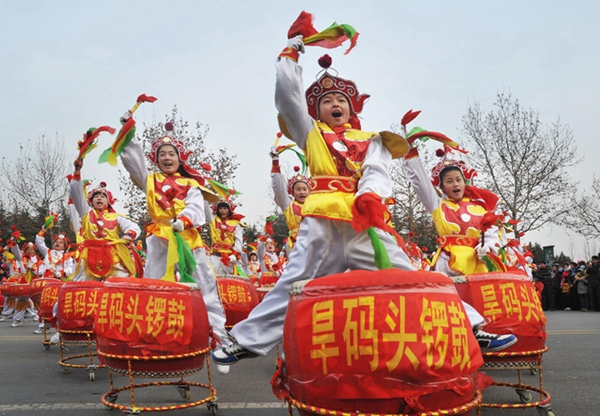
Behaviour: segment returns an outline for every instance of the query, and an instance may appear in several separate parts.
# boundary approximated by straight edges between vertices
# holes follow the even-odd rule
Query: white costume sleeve
[[[370,141],[362,168],[362,175],[358,183],[356,197],[366,193],[372,192],[378,194],[382,199],[391,195],[392,189],[392,181],[389,173],[392,157],[390,153],[382,143],[381,136],[378,135],[373,137]]]
[[[69,184],[69,192],[76,210],[78,214],[80,219],[82,218],[88,213],[89,209],[86,196],[84,194],[84,189],[82,181],[78,180],[72,180]]]
[[[233,250],[237,252],[237,253],[241,253],[243,249],[243,227],[239,224],[238,224],[235,229],[234,233],[234,239],[235,237],[234,243]]]
[[[131,178],[135,185],[143,191],[146,192],[146,181],[148,174],[148,170],[145,163],[145,158],[141,146],[135,137],[134,137],[128,145],[123,150],[120,156],[125,169],[129,172]]]
[[[73,274],[75,270],[75,263],[72,257],[69,257],[68,259],[64,261],[63,266],[63,270],[64,272],[67,277]]]
[[[46,258],[48,253],[48,249],[45,243],[45,238],[39,235],[36,235],[35,242],[37,248],[43,258]]]
[[[205,223],[209,223],[211,222],[213,218],[213,214],[212,209],[209,204],[208,201],[204,200],[204,207]]]
[[[117,221],[120,232],[124,234],[130,231],[135,231],[135,238],[138,239],[141,233],[141,230],[137,223],[122,215],[117,215]]]
[[[424,205],[427,211],[431,213],[441,204],[442,198],[437,192],[423,166],[419,157],[414,157],[407,160],[403,160],[403,164],[408,181],[411,183],[418,197]]]
[[[281,173],[271,172],[271,184],[274,194],[275,201],[282,211],[284,211],[290,205],[291,201],[287,191],[287,184],[284,177]]]
[[[293,141],[298,145],[300,149],[305,150],[306,141],[306,137],[310,131],[314,128],[314,122],[308,113],[306,100],[302,80],[302,68],[295,62],[286,58],[281,58],[276,63],[276,72],[275,103],[278,111],[285,123]]]
[[[179,215],[187,217],[192,223],[194,228],[198,228],[202,226],[206,223],[206,216],[205,201],[199,188],[191,188],[188,192],[185,199],[185,207]]]

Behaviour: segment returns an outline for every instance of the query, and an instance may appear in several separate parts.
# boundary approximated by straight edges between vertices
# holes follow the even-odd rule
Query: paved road
[[[46,352],[41,343],[42,336],[32,334],[37,324],[30,321],[17,328],[10,328],[10,322],[0,323],[0,415],[22,415],[67,416],[83,414],[87,416],[109,416],[111,412],[100,403],[100,396],[109,390],[109,379],[106,370],[97,370],[96,381],[89,381],[85,370],[74,369],[70,374],[63,374],[57,363],[60,354],[55,346]],[[548,313],[548,335],[547,344],[550,350],[544,355],[543,376],[544,388],[552,394],[552,409],[556,416],[600,416],[600,313],[556,311]],[[219,416],[248,416],[252,415],[279,416],[287,415],[287,408],[275,398],[270,388],[270,380],[275,369],[275,353],[266,357],[243,361],[235,365],[228,376],[222,376],[213,371],[213,383],[219,392]],[[163,387],[136,390],[136,403],[182,403],[174,387]],[[485,401],[517,402],[517,396],[513,389],[503,389],[496,387],[485,391]],[[537,409],[512,410],[482,409],[482,415],[491,416],[515,414],[525,416],[538,415]],[[205,406],[183,410],[160,412],[164,415],[210,415]],[[516,381],[516,372],[501,371],[490,373],[497,380]],[[188,378],[192,381],[206,382],[206,371]],[[526,373],[524,382],[537,386],[537,376]],[[126,404],[129,396],[125,392],[120,395],[118,403]],[[192,398],[201,397],[204,391],[192,390]],[[115,383],[120,386],[125,384],[125,378],[115,377]],[[70,352],[83,351],[78,347],[73,347]],[[121,414],[114,409],[112,414]]]

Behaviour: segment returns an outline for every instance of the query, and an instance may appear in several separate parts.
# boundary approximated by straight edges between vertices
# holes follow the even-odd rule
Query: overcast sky
[[[234,187],[243,192],[241,211],[251,223],[261,221],[273,210],[266,191],[270,165],[268,151],[278,130],[273,99],[275,74],[273,62],[286,44],[286,31],[302,10],[315,14],[315,27],[320,30],[335,22],[352,24],[361,34],[356,48],[347,56],[343,47],[328,52],[333,58],[333,65],[342,77],[356,81],[360,92],[372,95],[363,112],[363,130],[385,130],[410,108],[423,110],[418,124],[460,140],[461,119],[470,103],[479,102],[484,109],[490,109],[497,92],[510,92],[527,108],[537,109],[543,122],[549,123],[559,118],[572,128],[580,155],[586,158],[573,174],[581,190],[590,184],[592,175],[599,175],[598,112],[600,108],[600,25],[600,3],[593,1],[371,1],[309,1],[299,2],[249,1],[41,1],[16,2],[0,0],[0,62],[0,140],[3,156],[18,156],[18,143],[44,135],[65,138],[69,161],[76,156],[76,142],[89,126],[117,125],[119,116],[132,105],[141,92],[158,97],[156,104],[145,104],[135,115],[139,125],[163,119],[175,104],[191,124],[199,121],[211,127],[205,143],[213,150],[225,146],[240,162]],[[585,255],[584,240],[557,228],[529,233],[525,238],[577,257]],[[94,166],[95,159],[112,140],[107,135],[86,161],[84,177],[107,181],[111,189],[118,189],[116,168]],[[326,50],[310,47],[301,58],[306,87],[318,72],[317,60]],[[291,164],[296,163],[291,153],[283,158]],[[594,241],[590,252],[599,251]]]

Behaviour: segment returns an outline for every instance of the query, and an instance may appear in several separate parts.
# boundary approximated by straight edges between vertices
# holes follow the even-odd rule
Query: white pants
[[[231,261],[229,266],[226,266],[222,263],[220,255],[209,255],[209,259],[215,274],[218,275],[233,275],[233,267],[234,263]]]
[[[462,274],[450,268],[449,263],[449,255],[442,251],[439,256],[434,267],[435,271],[444,273],[449,276],[462,276]],[[483,324],[486,321],[483,317],[475,308],[463,301],[463,305],[470,321],[472,326],[475,327]]]
[[[202,247],[192,251],[198,267],[193,271],[192,277],[198,285],[201,291],[206,307],[209,320],[217,337],[226,345],[230,342],[229,337],[225,329],[225,324],[226,320],[220,297],[218,290],[216,277],[209,266],[205,251]],[[167,248],[167,242],[155,236],[149,236],[146,241],[147,245],[147,256],[144,274],[145,278],[160,279],[164,276],[166,270]]]
[[[316,218],[306,217],[302,221],[297,241],[290,255],[288,264],[272,291],[268,293],[260,304],[254,308],[247,319],[235,325],[230,332],[239,344],[257,354],[264,355],[282,340],[283,329],[289,298],[289,290],[295,282],[344,272],[349,269],[377,270],[374,260],[374,254],[370,239],[366,232],[356,233],[349,223]],[[390,235],[380,230],[376,230],[379,237],[385,246],[393,266],[405,270],[414,270],[407,256],[397,245]]]

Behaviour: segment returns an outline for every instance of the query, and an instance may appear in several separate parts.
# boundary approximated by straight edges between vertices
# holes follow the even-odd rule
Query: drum
[[[279,276],[276,274],[267,272],[262,274],[259,280],[259,286],[262,287],[273,287],[279,279]]]
[[[273,290],[274,286],[264,286],[256,288],[259,298],[259,302],[261,302],[268,293]]]
[[[485,331],[500,334],[514,334],[518,339],[517,343],[501,352],[506,353],[516,351],[530,351],[541,350],[545,348],[546,332],[545,326],[546,318],[543,312],[538,294],[534,285],[526,274],[521,274],[517,272],[493,272],[466,276],[466,283],[460,283],[456,285],[458,292],[463,299],[474,307],[486,319]]]
[[[114,277],[105,281],[104,286],[98,293],[99,304],[95,316],[96,339],[98,352],[111,372],[141,377],[178,377],[200,371],[203,366],[206,353],[209,349],[209,340],[210,328],[205,305],[200,291],[196,285],[186,285],[162,280]]]
[[[35,309],[40,309],[41,300],[44,287],[48,284],[53,285],[61,285],[64,283],[58,279],[54,278],[40,278],[36,279],[33,279],[29,284],[30,293],[29,294],[30,298],[34,304]]]
[[[98,293],[104,287],[103,282],[99,281],[79,281],[64,283],[60,289],[58,299],[57,323],[62,339],[65,344],[73,344],[86,345],[89,340],[95,339],[94,328],[94,318],[98,310]]]
[[[16,298],[29,297],[29,284],[23,283],[16,283],[8,286],[7,291],[8,296],[12,298]]]
[[[476,371],[483,363],[481,353],[461,301],[451,280],[443,274],[421,271],[408,272],[397,269],[375,271],[355,271],[325,277],[293,285],[285,321],[283,345],[287,383],[278,383],[279,387],[288,385],[292,404],[304,415],[308,413],[328,414],[332,411],[367,413],[414,413],[459,407],[473,409],[482,397],[476,389]]]
[[[260,301],[258,293],[251,280],[245,277],[229,275],[217,275],[218,286],[222,302],[226,317],[226,328],[231,328],[237,323],[247,318],[250,312]]]
[[[57,279],[47,279],[44,283],[42,291],[40,300],[40,304],[38,312],[38,316],[42,319],[48,323],[53,323],[57,320],[53,312],[54,305],[57,303],[60,289],[64,283],[64,282]]]

